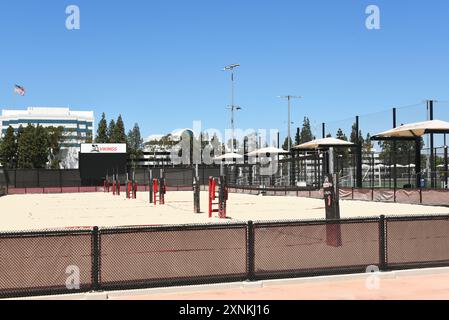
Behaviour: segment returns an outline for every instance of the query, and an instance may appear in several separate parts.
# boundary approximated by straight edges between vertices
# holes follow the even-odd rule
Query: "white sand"
[[[320,219],[325,218],[324,200],[292,197],[266,197],[241,194],[230,194],[228,204],[228,216],[232,219],[222,220],[216,218],[208,219],[208,213],[207,192],[201,192],[201,207],[203,214],[193,214],[193,192],[169,192],[166,196],[166,206],[156,206],[148,204],[148,193],[140,192],[137,200],[126,200],[124,193],[119,197],[103,193],[58,194],[44,195],[12,195],[0,198],[0,211],[1,217],[0,230],[4,231],[100,226],[104,227],[113,226],[153,225],[170,224],[211,223],[235,221],[261,220]],[[411,215],[440,214],[449,214],[449,208],[401,204],[352,201],[341,201],[341,212],[342,218],[373,216]]]

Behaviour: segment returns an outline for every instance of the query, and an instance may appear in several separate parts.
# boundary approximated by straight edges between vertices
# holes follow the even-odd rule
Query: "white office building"
[[[56,127],[60,126],[64,128],[63,141],[61,145],[61,168],[70,169],[74,169],[78,168],[78,155],[82,143],[86,143],[94,138],[94,111],[74,111],[66,108],[30,107],[25,110],[2,110],[2,114],[0,118],[1,134],[3,136],[10,125],[17,132],[20,126],[26,127],[28,124],[35,125],[40,125],[44,127],[48,127],[52,126]]]

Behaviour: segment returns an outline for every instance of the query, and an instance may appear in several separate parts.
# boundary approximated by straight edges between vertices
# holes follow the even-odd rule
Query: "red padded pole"
[[[211,177],[209,177],[209,218],[212,218],[212,194],[214,193],[213,188],[213,178]]]
[[[158,181],[159,180],[155,179],[153,181],[153,188],[154,200],[154,204],[157,205],[157,197],[159,190]]]

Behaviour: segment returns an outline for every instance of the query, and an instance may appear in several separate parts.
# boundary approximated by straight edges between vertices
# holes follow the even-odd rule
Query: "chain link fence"
[[[426,216],[422,217],[404,217],[390,218],[386,219],[386,248],[387,250],[386,263],[390,269],[396,269],[420,267],[429,266],[433,267],[449,265],[449,217],[445,216],[433,217]]]
[[[93,268],[95,264],[93,250],[93,233],[91,229],[84,230],[58,230],[60,231],[0,233],[0,298],[39,295],[48,295],[89,291],[92,287]],[[75,281],[71,282],[71,275]]]
[[[104,180],[94,185],[83,183],[79,170],[57,170],[35,169],[0,169],[0,194],[5,194],[9,190],[9,194],[42,193],[96,192],[102,190]],[[165,175],[167,187],[172,190],[190,190],[193,186],[193,177],[195,173],[191,167],[153,167],[149,168],[138,168],[134,170],[130,169],[127,173],[118,174],[118,179],[123,186],[128,179],[134,179],[139,186],[139,190],[145,191],[149,185],[150,181],[150,171],[153,178],[160,178],[162,169]],[[208,185],[208,180],[210,176],[218,177],[220,173],[220,168],[216,166],[199,166],[200,183],[203,185]],[[112,182],[112,175],[103,178]]]
[[[100,231],[100,255],[101,263],[100,276],[102,289],[123,289],[172,285],[176,285],[226,281],[239,281],[245,279],[247,272],[247,230],[245,224],[236,224],[232,225],[200,226],[183,226],[128,229],[104,229]]]
[[[0,298],[85,292],[101,290],[118,290],[252,280],[365,272],[374,266],[383,271],[401,269],[449,266],[449,215],[442,216],[367,218],[330,221],[321,220],[309,221],[258,222],[198,225],[123,228],[98,228],[35,232],[0,233]]]
[[[309,222],[293,222],[277,223],[255,224],[255,270],[257,278],[313,275],[325,273],[332,273],[365,272],[367,266],[374,265],[379,265],[380,260],[379,253],[379,219],[365,219],[361,220],[355,220],[325,223],[321,221]]]
[[[79,170],[58,170],[36,169],[4,169],[5,174],[10,188],[51,188],[74,187],[78,187],[82,186],[80,174]]]
[[[188,187],[193,187],[193,178],[195,174],[195,170],[191,167],[150,167],[148,168],[141,168],[131,169],[128,173],[128,178],[130,179],[134,178],[137,183],[142,186],[147,186],[149,183],[150,176],[154,179],[160,179],[162,171],[164,173],[166,182],[168,188],[177,189]],[[201,185],[208,185],[210,176],[217,177],[220,175],[220,168],[216,166],[199,166],[198,171]],[[126,181],[126,175],[124,175],[121,181]]]

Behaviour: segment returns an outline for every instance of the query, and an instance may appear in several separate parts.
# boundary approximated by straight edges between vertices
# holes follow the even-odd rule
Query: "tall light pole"
[[[224,71],[230,71],[231,73],[231,105],[227,108],[231,110],[231,128],[232,132],[231,149],[232,154],[234,151],[235,130],[234,113],[235,110],[241,110],[241,107],[235,105],[234,102],[234,69],[240,67],[240,65],[238,64],[232,64],[225,67],[224,66]]]
[[[303,97],[299,96],[285,95],[287,96],[278,96],[278,98],[280,98],[287,99],[288,101],[288,151],[290,152],[292,146],[291,145],[291,100],[294,99],[300,99]]]

